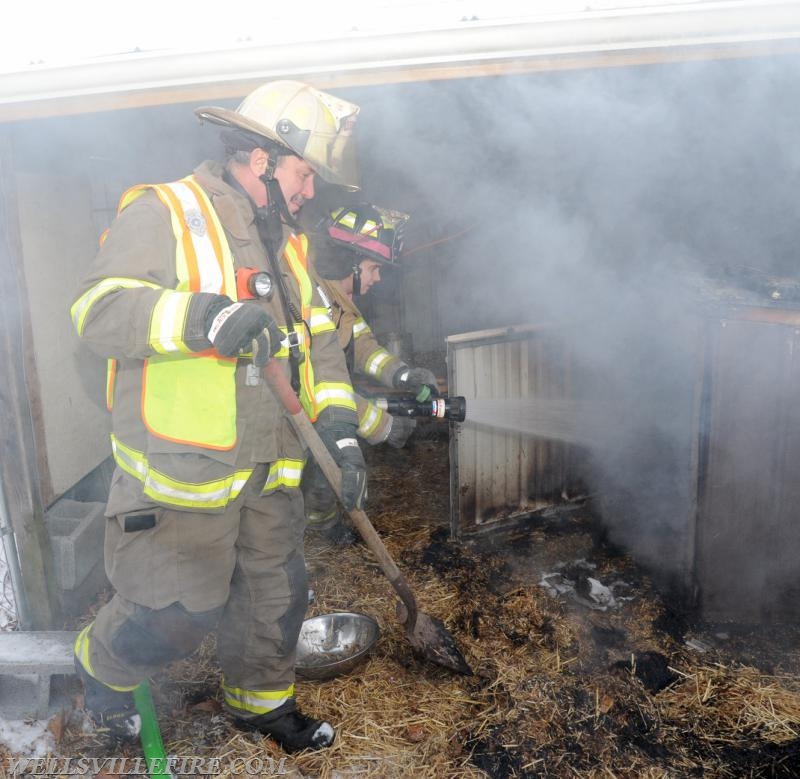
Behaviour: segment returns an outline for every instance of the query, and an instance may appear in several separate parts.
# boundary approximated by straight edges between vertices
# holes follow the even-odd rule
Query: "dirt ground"
[[[309,537],[307,563],[316,597],[308,615],[347,610],[371,614],[380,624],[381,636],[369,658],[350,674],[328,681],[299,680],[296,694],[304,711],[330,719],[337,728],[337,741],[329,751],[296,755],[284,764],[285,775],[344,779],[348,777],[497,777],[739,778],[800,776],[800,646],[797,628],[699,625],[624,554],[607,546],[596,523],[586,510],[534,520],[516,536],[456,544],[449,541],[449,471],[446,426],[426,427],[407,450],[371,449],[369,515],[412,586],[423,611],[444,621],[472,667],[473,676],[459,676],[414,656],[395,614],[396,597],[367,549],[361,544],[342,549]],[[221,709],[213,636],[196,655],[152,680],[167,753],[221,758],[224,766],[234,757],[283,757],[271,740],[237,731]],[[88,733],[78,707],[56,723],[60,754],[75,756],[139,755],[137,746],[110,745],[102,734]],[[555,595],[541,581],[546,577],[566,591]]]

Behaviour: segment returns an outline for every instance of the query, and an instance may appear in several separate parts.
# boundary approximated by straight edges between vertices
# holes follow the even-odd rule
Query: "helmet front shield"
[[[359,108],[353,104],[314,89],[317,100],[310,108],[307,125],[306,142],[302,150],[296,150],[302,158],[306,160],[324,180],[354,191],[360,188],[360,178],[353,132]],[[283,139],[282,130],[285,124],[279,120],[277,127],[278,133]]]

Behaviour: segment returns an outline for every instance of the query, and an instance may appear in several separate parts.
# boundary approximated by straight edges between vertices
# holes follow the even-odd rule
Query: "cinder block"
[[[102,561],[104,532],[106,519],[104,515],[104,504],[99,502],[85,502],[63,499],[53,505],[44,515],[49,530],[57,580],[62,590],[75,590],[96,568],[98,561]]]
[[[67,674],[73,672],[73,648],[78,631],[0,631],[0,674]]]
[[[73,658],[73,647],[77,632],[67,631],[10,631],[0,633],[0,710],[6,716],[16,720],[31,717],[45,719],[65,704],[51,690],[52,677],[56,675],[70,675],[74,673]]]
[[[0,703],[5,717],[17,720],[32,719],[47,720],[50,715],[50,676],[28,675],[8,675],[2,674],[0,678]]]
[[[110,586],[105,571],[104,562],[101,557],[97,562],[89,574],[74,590],[59,590],[59,598],[62,618],[66,620],[80,617],[85,615],[90,606],[96,602],[99,593]]]

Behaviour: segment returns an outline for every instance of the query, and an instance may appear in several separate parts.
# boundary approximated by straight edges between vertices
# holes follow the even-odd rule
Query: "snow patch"
[[[14,755],[33,758],[44,757],[53,752],[55,748],[54,738],[47,728],[48,721],[41,722],[37,720],[11,720],[0,717],[0,743],[4,746]]]

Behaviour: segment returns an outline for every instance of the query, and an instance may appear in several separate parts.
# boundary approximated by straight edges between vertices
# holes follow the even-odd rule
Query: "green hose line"
[[[169,764],[165,751],[150,688],[149,683],[146,679],[134,691],[135,704],[141,718],[141,743],[151,779],[174,779]]]

